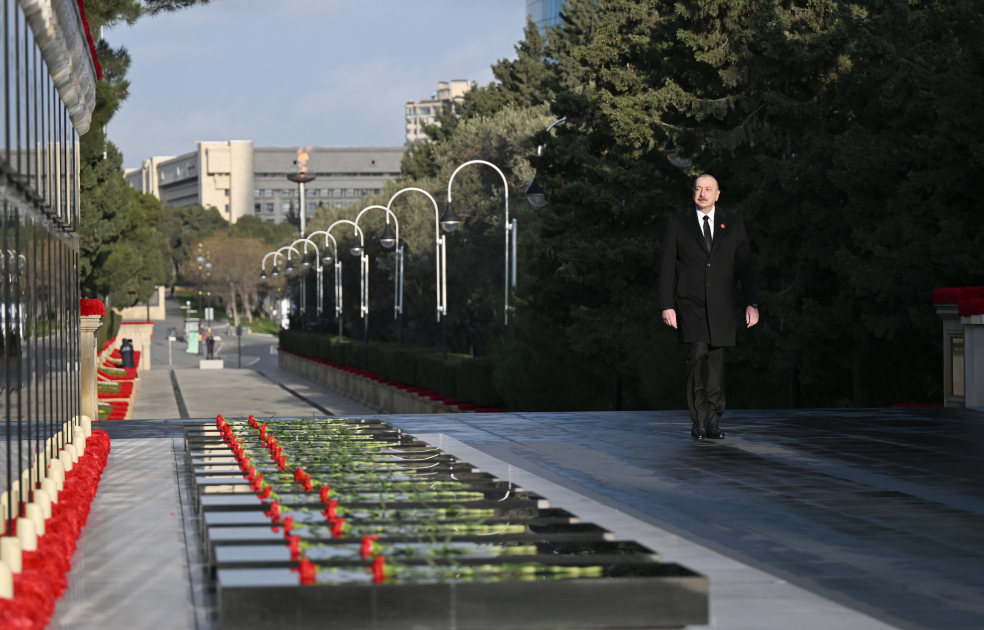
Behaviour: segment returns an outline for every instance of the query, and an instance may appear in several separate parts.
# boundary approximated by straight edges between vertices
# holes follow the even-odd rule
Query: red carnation
[[[106,312],[104,303],[97,299],[80,299],[80,306],[81,316],[91,316],[96,315],[101,316],[105,316]]]

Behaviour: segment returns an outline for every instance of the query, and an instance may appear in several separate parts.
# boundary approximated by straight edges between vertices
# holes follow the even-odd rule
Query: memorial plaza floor
[[[905,628],[968,630],[984,626],[984,414],[964,410],[861,409],[857,410],[729,411],[725,417],[726,441],[692,442],[686,412],[670,411],[379,416],[490,473],[546,496],[555,505],[660,552],[662,556],[710,577],[711,629]],[[243,345],[251,369],[203,371],[180,365],[149,370],[141,378],[136,420],[100,424],[113,438],[111,456],[70,573],[70,587],[52,622],[52,628],[214,628],[213,602],[198,555],[195,516],[188,509],[182,440],[183,418],[319,415],[373,416],[361,405],[277,369],[269,350],[274,338],[255,336]]]

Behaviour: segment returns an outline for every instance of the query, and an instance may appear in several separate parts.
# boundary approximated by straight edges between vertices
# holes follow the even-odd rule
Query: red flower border
[[[82,528],[85,524],[110,451],[110,438],[105,431],[95,429],[86,441],[85,453],[66,475],[63,489],[59,494],[59,502],[52,505],[52,515],[45,523],[46,533],[38,538],[38,550],[23,552],[22,572],[14,576],[14,599],[0,601],[0,627],[21,630],[41,630],[47,625],[55,609],[55,604],[67,587],[66,575],[71,567],[71,560]]]

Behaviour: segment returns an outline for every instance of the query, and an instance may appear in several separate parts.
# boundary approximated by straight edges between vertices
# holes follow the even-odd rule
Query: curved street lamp
[[[326,230],[316,231],[307,236],[312,237],[324,233],[326,237],[326,255],[327,253],[327,243],[330,238],[334,246],[334,250],[336,293],[336,309],[339,325],[339,342],[343,337],[342,300],[343,299],[341,274],[342,266],[337,242],[330,233],[332,229],[341,224],[352,225],[359,241],[360,249],[364,251],[364,235],[360,227],[352,221],[343,219],[334,222]],[[366,317],[368,310],[368,260],[363,253],[360,277],[361,288],[360,313],[362,317]]]
[[[396,216],[388,207],[377,205],[371,205],[362,209],[354,220],[357,225],[363,214],[372,209],[379,209],[385,212],[386,223],[379,239],[380,244],[387,249],[394,248],[394,319],[398,319],[398,348],[402,348],[402,311],[403,273],[402,269],[403,249],[399,244],[399,224]],[[365,323],[366,356],[368,356],[368,317]],[[391,216],[396,227],[395,233],[390,224]],[[368,358],[365,361],[368,370]]]
[[[509,211],[509,187],[507,179],[500,169],[492,163],[481,160],[472,160],[458,166],[453,173],[448,183],[448,203],[444,215],[441,220],[443,228],[448,231],[453,231],[459,228],[461,222],[454,210],[452,204],[452,184],[455,176],[464,167],[475,164],[479,164],[491,167],[500,175],[504,184],[505,206],[505,236],[504,325],[508,325],[509,312],[512,308],[509,303],[510,285],[515,289],[517,282],[517,265],[518,221],[514,218],[510,224]],[[512,243],[510,248],[510,234],[512,238]]]
[[[299,251],[291,246],[285,246],[276,250],[275,254],[280,256],[286,260],[284,271],[285,274],[290,274],[296,269],[291,259],[291,254],[296,253],[300,257],[301,255]],[[287,293],[290,304],[291,311],[293,311],[293,302],[290,296],[290,292],[289,283],[287,285]],[[273,273],[273,277],[278,277],[279,273],[276,266],[274,266]],[[276,263],[276,255],[274,258],[274,263]],[[286,256],[283,254],[286,249]]]
[[[322,230],[313,232],[307,236],[312,239],[318,235],[324,234],[325,238],[324,252],[321,255],[321,269],[329,265],[333,265],[334,273],[335,301],[335,317],[339,324],[339,341],[341,341],[343,332],[342,328],[343,322],[341,317],[342,307],[342,263],[339,253],[338,244],[334,237],[326,230]],[[323,283],[319,277],[318,292],[318,296],[319,304],[323,304]],[[331,242],[331,250],[329,250],[329,239]]]
[[[386,209],[389,215],[393,203],[397,197],[406,192],[417,192],[425,195],[432,203],[435,215],[435,234],[436,288],[437,306],[436,311],[437,319],[442,325],[442,350],[443,354],[442,367],[442,379],[441,396],[446,395],[446,369],[447,357],[446,334],[446,317],[447,313],[446,294],[446,238],[440,234],[441,224],[441,218],[438,204],[432,195],[423,189],[413,187],[409,187],[396,191],[387,204]],[[401,278],[402,276],[402,254],[400,258]],[[402,310],[402,285],[401,287],[401,312]]]
[[[534,178],[526,192],[528,202],[533,206],[538,208],[543,207],[547,204],[545,193],[545,189],[539,183],[536,178],[536,174],[534,174]],[[549,132],[555,126],[566,121],[566,116],[555,121],[548,126],[545,131]],[[537,150],[537,157],[541,156],[543,145],[538,145]]]
[[[315,261],[317,265],[317,274],[318,286],[320,287],[322,269],[320,263],[320,253],[316,244],[307,238],[302,237],[291,243],[291,248],[300,243],[304,242],[304,253],[301,257],[301,266],[302,270],[306,271],[311,267],[311,263],[308,259],[308,245],[313,246],[315,253]],[[299,277],[300,299],[300,311],[302,315],[306,314],[306,282],[303,275]],[[320,291],[318,291],[317,308],[317,312],[320,320],[321,307],[320,298]]]

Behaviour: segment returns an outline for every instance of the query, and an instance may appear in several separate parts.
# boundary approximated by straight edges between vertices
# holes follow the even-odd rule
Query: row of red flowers
[[[312,585],[316,583],[316,565],[307,558],[300,556],[300,537],[292,534],[294,523],[293,515],[282,518],[280,502],[273,500],[264,515],[272,519],[274,533],[282,527],[290,549],[292,561],[298,562],[301,585]],[[271,493],[271,487],[263,482],[263,475],[255,473],[255,467],[242,447],[242,441],[237,437],[233,429],[220,414],[216,419],[216,424],[223,436],[223,440],[230,448],[253,489],[265,504]],[[324,507],[323,514],[328,522],[333,539],[344,537],[345,518],[338,515],[338,501],[333,498],[330,484],[322,484],[319,489],[319,498]],[[283,448],[273,433],[267,433],[267,425],[259,423],[251,414],[248,419],[248,425],[256,431],[279,469],[289,473],[287,461],[283,454]],[[368,534],[361,539],[360,555],[365,560],[371,559],[374,583],[384,583],[386,578],[386,558],[374,550],[374,543],[380,537]],[[312,477],[298,465],[294,470],[294,481],[306,492],[313,492]]]
[[[66,575],[71,567],[71,560],[82,528],[86,523],[94,496],[110,452],[110,439],[105,431],[95,430],[86,441],[85,453],[66,475],[63,488],[58,494],[58,502],[52,504],[52,516],[45,521],[45,535],[39,536],[37,551],[23,551],[22,572],[14,575],[14,598],[9,600],[0,599],[0,628],[15,630],[40,630],[46,626],[55,609],[55,603],[67,587]]]
[[[507,409],[495,408],[479,408],[470,403],[463,403],[456,399],[449,398],[423,388],[411,386],[393,381],[386,381],[382,378],[370,372],[352,367],[342,366],[326,360],[310,357],[278,347],[278,351],[356,375],[377,382],[421,396],[433,401],[437,401],[449,406],[455,406],[464,411],[472,411],[476,413],[505,413]]]

